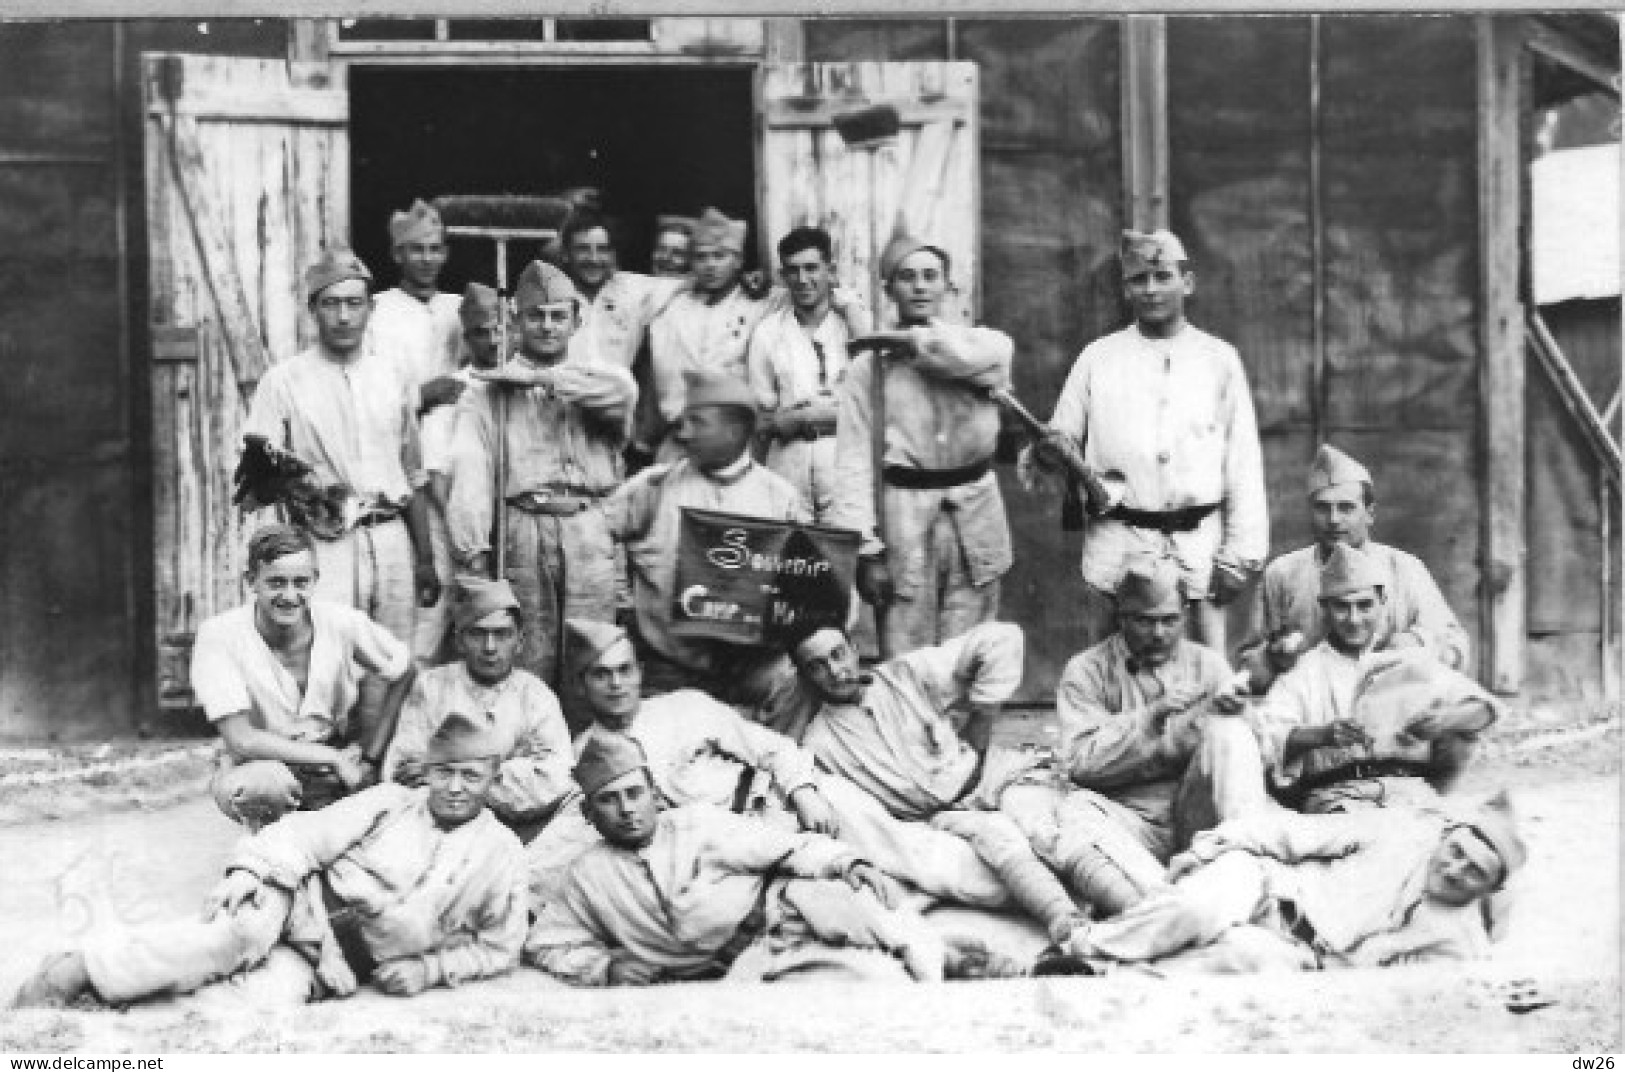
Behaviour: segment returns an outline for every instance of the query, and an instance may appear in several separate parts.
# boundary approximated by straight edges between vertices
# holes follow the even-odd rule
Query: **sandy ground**
[[[898,987],[805,984],[796,988],[689,986],[613,992],[571,990],[530,969],[456,991],[435,991],[406,1003],[368,992],[348,1001],[274,1014],[232,1005],[231,999],[171,1003],[123,1012],[32,1012],[0,1014],[0,1051],[213,1052],[508,1050],[727,1051],[1069,1050],[1208,1051],[1616,1052],[1621,1049],[1619,726],[1612,721],[1559,731],[1512,733],[1494,745],[1463,791],[1510,785],[1523,812],[1532,853],[1508,936],[1489,962],[1448,971],[1416,969],[1247,978],[1115,976],[1104,979],[1033,980]],[[0,852],[7,878],[0,890],[0,1000],[9,995],[40,955],[111,921],[136,922],[195,912],[237,833],[203,798],[174,806],[0,827]],[[1506,1009],[1506,984],[1530,976],[1555,1004],[1520,1016]],[[977,922],[1011,954],[1031,955],[1039,940],[1023,928]],[[965,917],[945,912],[943,926],[963,929]]]

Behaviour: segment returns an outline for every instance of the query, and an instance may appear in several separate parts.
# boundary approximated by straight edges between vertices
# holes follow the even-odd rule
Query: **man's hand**
[[[643,961],[625,950],[616,950],[611,955],[611,959],[607,972],[607,983],[612,986],[648,986],[659,983],[662,969],[656,965]]]
[[[377,988],[388,995],[409,996],[422,992],[431,985],[430,971],[424,959],[418,956],[404,956],[386,961],[375,970],[372,981]]]
[[[1212,567],[1210,599],[1217,606],[1226,606],[1247,589],[1252,577],[1252,571],[1241,565],[1215,560]]]
[[[217,885],[205,899],[202,918],[208,922],[221,914],[232,915],[245,906],[257,907],[261,904],[264,885],[256,875],[244,870],[233,870]]]
[[[471,372],[474,377],[481,380],[515,388],[552,387],[554,380],[554,370],[542,368],[529,367],[518,361],[512,361],[493,369],[476,369]]]
[[[1369,746],[1372,740],[1363,726],[1353,720],[1338,720],[1321,727],[1322,746],[1338,747]]]
[[[860,558],[856,578],[856,584],[860,597],[876,608],[882,608],[894,602],[896,597],[895,585],[884,556],[878,555]]]
[[[1278,675],[1290,671],[1296,664],[1303,652],[1305,638],[1301,632],[1294,630],[1270,640],[1266,646],[1265,654],[1271,668]]]
[[[419,560],[414,565],[414,582],[419,607],[426,608],[434,606],[440,597],[441,585],[432,560]]]
[[[1167,872],[1168,882],[1175,882],[1204,865],[1208,860],[1191,851],[1186,851],[1177,854],[1169,860]]]
[[[1204,699],[1206,694],[1202,688],[1192,685],[1183,685],[1173,687],[1151,705],[1150,712],[1153,728],[1160,733],[1168,719],[1191,708]]]
[[[866,888],[871,891],[883,906],[889,909],[896,909],[902,904],[905,896],[903,889],[896,881],[866,861],[856,861],[846,872],[845,879],[853,889],[860,892]]]
[[[815,786],[803,785],[789,795],[788,802],[798,819],[801,829],[833,837],[839,837],[839,823],[832,808]]]
[[[396,783],[413,788],[420,786],[424,783],[426,768],[422,759],[415,757],[405,757],[398,762],[393,774],[393,779]]]
[[[368,768],[363,759],[361,745],[352,743],[339,752],[336,760],[333,764],[334,771],[347,792],[353,792],[362,787],[368,776]]]
[[[440,376],[423,384],[420,393],[422,411],[426,412],[435,408],[457,402],[466,388],[466,383],[454,376]]]

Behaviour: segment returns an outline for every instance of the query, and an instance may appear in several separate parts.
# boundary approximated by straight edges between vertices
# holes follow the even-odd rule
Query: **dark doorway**
[[[388,215],[417,198],[453,194],[548,194],[583,185],[600,189],[605,210],[622,221],[621,267],[646,271],[654,216],[663,213],[697,214],[707,204],[749,222],[755,235],[755,188],[751,72],[746,68],[685,70],[646,67],[505,69],[353,67],[350,71],[352,160],[352,241],[384,286],[396,281],[387,234]],[[458,291],[471,279],[490,281],[494,266],[488,242],[456,241],[441,285]],[[519,246],[510,253],[511,276],[536,252]]]

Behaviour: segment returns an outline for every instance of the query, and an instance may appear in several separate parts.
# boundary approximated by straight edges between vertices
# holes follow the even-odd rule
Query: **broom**
[[[508,242],[516,241],[556,242],[577,202],[564,197],[502,194],[498,195],[445,195],[433,200],[449,238],[472,238],[492,241],[495,249],[495,288],[498,294],[499,368],[509,360],[508,285]],[[505,576],[506,544],[506,482],[508,465],[506,439],[508,399],[505,391],[498,391],[496,402],[496,491],[494,507],[494,577],[500,580]]]

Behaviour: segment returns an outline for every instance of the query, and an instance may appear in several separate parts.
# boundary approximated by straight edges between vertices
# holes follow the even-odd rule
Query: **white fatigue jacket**
[[[1194,687],[1209,695],[1223,691],[1232,673],[1223,657],[1206,646],[1180,639],[1167,663],[1155,668],[1142,667],[1133,657],[1121,633],[1114,633],[1102,642],[1070,659],[1056,690],[1059,725],[1058,755],[1067,779],[1078,785],[1102,792],[1154,822],[1167,822],[1180,778],[1200,742],[1200,711],[1191,709],[1170,718],[1154,733],[1151,724],[1151,706],[1170,691]]]
[[[1457,908],[1436,902],[1424,896],[1429,859],[1452,823],[1441,815],[1399,809],[1307,816],[1272,808],[1267,812],[1222,824],[1195,837],[1190,852],[1205,861],[1228,851],[1248,852],[1264,861],[1269,896],[1292,901],[1317,934],[1316,945],[1326,966],[1371,967],[1469,959],[1486,954],[1490,945],[1485,916],[1478,902]]]
[[[309,602],[313,631],[306,682],[303,689],[267,644],[255,624],[255,601],[251,601],[207,620],[199,626],[191,660],[190,681],[198,702],[211,723],[246,710],[265,731],[293,740],[324,743],[345,732],[365,675],[374,674],[388,681],[398,680],[412,667],[411,651],[385,628],[354,607],[318,599]]]
[[[567,726],[554,693],[530,672],[515,667],[504,681],[488,687],[475,682],[461,661],[421,671],[402,709],[380,776],[392,782],[403,760],[424,761],[430,739],[453,713],[475,721],[489,730],[499,743],[502,759],[495,782],[487,795],[487,804],[501,817],[510,821],[533,821],[575,790],[571,772],[575,755]]]
[[[1231,564],[1261,564],[1268,551],[1268,517],[1261,451],[1251,397],[1240,357],[1231,345],[1189,324],[1170,340],[1149,339],[1132,325],[1087,345],[1074,363],[1049,424],[1083,446],[1083,458],[1101,473],[1116,471],[1126,481],[1122,505],[1147,512],[1218,503],[1222,506],[1193,532],[1165,535],[1112,520],[1090,518],[1084,539],[1081,566],[1084,581],[1105,592],[1114,593],[1128,562],[1138,554],[1173,554],[1191,591],[1207,593],[1214,557]]]
[[[448,524],[454,557],[462,563],[489,549],[496,487],[497,398],[505,394],[506,480],[500,494],[505,498],[558,485],[606,496],[622,483],[623,451],[638,390],[630,372],[612,365],[579,363],[573,355],[553,368],[556,386],[518,389],[482,382],[474,383],[461,399],[453,444],[452,490],[448,513]]]
[[[714,646],[673,636],[670,628],[681,512],[685,506],[774,520],[805,522],[811,519],[809,508],[794,487],[777,474],[754,462],[747,453],[726,469],[713,474],[704,473],[688,459],[645,469],[621,486],[605,504],[612,535],[627,546],[633,578],[633,591],[638,628],[643,639],[662,655],[690,669],[705,672],[713,669]]]
[[[1384,639],[1406,632],[1422,642],[1422,646],[1447,667],[1460,670],[1467,664],[1469,639],[1425,565],[1416,556],[1370,540],[1361,548],[1381,561],[1388,578],[1378,635]],[[1262,635],[1267,639],[1293,630],[1302,633],[1306,647],[1317,643],[1325,637],[1319,599],[1321,557],[1315,544],[1279,557],[1265,569],[1258,597],[1262,613]]]
[[[269,368],[257,386],[243,433],[261,435],[312,466],[314,479],[323,487],[344,484],[359,496],[399,505],[426,483],[413,395],[399,370],[388,359],[363,346],[357,354],[343,363],[326,358],[317,348],[308,349]]]
[[[807,332],[797,319],[793,307],[785,306],[764,316],[751,338],[747,358],[749,380],[763,417],[800,403],[810,403],[812,409],[838,412],[837,392],[850,362],[848,348],[850,333],[845,319],[831,309],[812,333]],[[821,516],[833,506],[836,478],[835,436],[829,435],[812,441],[772,439],[765,459],[768,466],[792,482]]]
[[[525,943],[525,960],[569,982],[585,986],[606,986],[613,950],[625,950],[645,962],[678,971],[704,967],[726,945],[761,898],[764,886],[775,876],[836,880],[859,859],[841,844],[822,835],[789,832],[709,806],[695,805],[662,812],[652,842],[635,850],[598,843],[572,863],[563,895],[544,906]]]
[[[729,808],[747,767],[770,774],[781,798],[803,786],[816,784],[812,756],[788,738],[741,717],[735,709],[698,690],[684,689],[643,700],[631,726],[623,732],[642,745],[655,786],[669,805],[708,804]],[[578,756],[589,741],[607,732],[596,723],[578,736],[574,748]]]
[[[330,936],[321,937],[327,916],[317,881],[321,875],[344,905],[357,909],[366,946],[378,961],[418,955],[450,986],[499,973],[517,965],[527,920],[525,864],[519,839],[487,811],[451,830],[442,829],[428,810],[428,790],[383,784],[343,799],[319,811],[291,813],[238,845],[226,870],[245,870],[277,888],[299,892],[286,936],[293,943],[321,939],[321,960],[340,955]]]
[[[738,285],[713,305],[696,292],[686,290],[674,297],[649,328],[653,378],[660,414],[667,422],[675,422],[683,412],[687,395],[683,377],[686,371],[704,370],[728,372],[743,381],[747,378],[746,351],[755,328],[769,307],[767,301],[748,297]]]
[[[689,285],[687,278],[659,278],[626,271],[615,271],[592,299],[581,303],[581,322],[570,344],[570,357],[588,363],[599,362],[630,371],[651,324],[678,292]]]
[[[461,299],[458,295],[437,292],[426,302],[396,287],[376,294],[367,327],[368,347],[401,368],[414,408],[421,408],[421,388],[433,379],[457,374],[462,358],[462,326],[459,314]],[[455,407],[445,404],[421,415],[419,426],[424,469],[445,472],[445,457],[449,449]]]
[[[923,543],[938,512],[952,510],[974,584],[980,585],[1001,577],[1012,564],[1011,538],[996,478],[992,471],[973,482],[942,490],[886,489],[887,532],[876,531],[873,482],[882,476],[873,472],[871,394],[874,354],[864,352],[853,361],[841,390],[837,435],[837,495],[828,523],[860,532],[865,556],[889,550],[900,585],[910,586],[923,580],[910,575],[924,568]],[[1008,335],[993,329],[933,321],[921,353],[909,360],[885,363],[885,419],[883,464],[923,470],[953,470],[992,459],[999,427],[998,407],[984,395],[988,388],[1008,388],[1014,346]]]
[[[1014,693],[1021,680],[1024,644],[1021,628],[1011,623],[986,623],[939,646],[920,649],[879,665],[859,704],[825,704],[809,725],[801,743],[823,766],[861,787],[899,820],[924,821],[960,800],[979,763],[975,751],[957,735],[949,718],[949,709],[963,702],[982,704],[1002,703]]]

